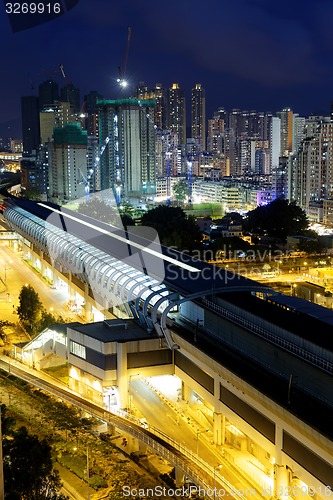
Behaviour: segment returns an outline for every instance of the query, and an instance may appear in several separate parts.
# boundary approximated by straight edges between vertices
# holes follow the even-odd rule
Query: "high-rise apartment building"
[[[300,117],[298,114],[294,114],[293,125],[293,152],[296,154],[303,139],[306,137],[305,132],[305,126],[306,120],[304,117]]]
[[[206,151],[206,104],[205,91],[200,84],[196,84],[192,90],[191,97],[191,131],[192,137],[198,145],[201,151]]]
[[[271,172],[270,173],[274,171],[279,165],[279,158],[281,154],[281,122],[280,118],[276,117],[272,117],[270,125],[270,162]]]
[[[40,134],[39,111],[39,100],[37,96],[21,96],[21,109],[22,127],[23,149],[23,154],[27,156],[32,154],[37,151],[37,149],[40,143]]]
[[[300,145],[297,157],[296,175],[295,178],[296,184],[295,197],[298,204],[305,210],[309,210],[311,203],[333,198],[333,122],[328,120],[317,124],[316,132],[313,136],[305,138]]]
[[[245,176],[247,175],[251,175],[255,173],[255,161],[256,143],[255,139],[247,138],[240,141],[241,163],[241,175]]]
[[[94,90],[87,93],[89,94],[84,95],[84,104],[83,111],[89,115],[96,114],[98,113],[98,109],[97,100],[100,100],[104,97],[96,91]]]
[[[240,175],[240,162],[238,162],[236,143],[236,138],[235,133],[233,128],[226,128],[224,134],[224,157],[225,161],[224,174],[226,176],[230,176],[234,175],[236,176]]]
[[[150,89],[146,86],[144,82],[140,82],[138,86],[134,90],[135,97],[136,97],[140,100],[149,100],[154,99],[156,103],[154,110],[153,117],[155,126],[162,130],[166,129],[166,112],[167,114],[166,105],[166,91],[163,87],[161,83],[156,83],[155,87]]]
[[[49,200],[61,204],[84,196],[85,190],[85,184],[87,177],[87,132],[82,130],[81,123],[67,123],[64,127],[54,129],[53,137],[53,141],[49,143]]]
[[[43,110],[44,108],[53,104],[57,101],[59,101],[59,89],[58,85],[55,81],[51,80],[47,80],[39,85],[39,110]]]
[[[114,100],[104,100],[98,101],[99,109],[99,138],[101,146],[106,139],[110,139],[100,160],[101,176],[101,189],[113,188],[118,202],[121,197],[139,197],[154,194],[156,181],[156,165],[155,152],[156,134],[154,124],[149,117],[153,115],[156,100],[143,100],[139,103],[137,98]]]
[[[54,128],[59,128],[64,127],[67,123],[71,121],[75,121],[75,117],[73,115],[71,111],[69,102],[58,102],[46,107],[39,113],[40,123],[40,127],[41,145],[52,140]]]
[[[71,83],[68,83],[61,89],[60,94],[60,99],[62,102],[66,102],[70,103],[70,107],[72,112],[75,113],[79,113],[81,107],[80,100],[80,89],[76,87]]]
[[[224,137],[225,121],[222,119],[220,119],[214,115],[212,119],[208,120],[208,128],[207,147],[207,151],[215,155],[221,155],[223,152]]]
[[[281,119],[281,143],[280,147],[281,151],[281,155],[284,156],[293,151],[294,122],[293,124],[294,117],[291,108],[285,108],[281,111],[276,113],[277,117]]]
[[[79,118],[81,122],[84,129],[88,131],[88,136],[92,136],[99,137],[98,109],[97,100],[103,99],[103,96],[96,91],[91,91],[85,95]]]
[[[180,88],[178,83],[174,83],[168,91],[167,108],[167,114],[166,127],[173,132],[177,133],[180,146],[186,144],[186,102],[184,90]]]

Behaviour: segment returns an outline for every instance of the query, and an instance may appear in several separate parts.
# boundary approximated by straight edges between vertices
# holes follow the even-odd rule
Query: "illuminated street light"
[[[89,477],[89,449],[87,445],[86,451],[87,467],[87,483],[88,487],[87,494],[87,499],[90,500],[90,494]]]
[[[86,461],[87,479],[87,499],[90,500],[90,494],[89,477],[89,448],[87,445],[86,452]],[[73,449],[74,452],[76,452],[78,448],[75,446]]]
[[[4,280],[5,284],[7,280],[7,275],[6,273],[7,271],[13,269],[9,267],[5,264],[4,267]]]
[[[205,430],[197,431],[196,434],[196,454],[198,455],[199,438],[199,434],[209,432],[209,429],[207,429]]]
[[[214,493],[214,500],[215,500],[216,496],[216,469],[218,469],[222,468],[223,464],[219,464],[213,467],[213,476],[214,480],[213,483],[214,491],[213,489]]]

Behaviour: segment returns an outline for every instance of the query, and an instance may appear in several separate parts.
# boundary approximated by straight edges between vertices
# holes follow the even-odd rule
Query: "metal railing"
[[[246,319],[233,312],[229,311],[221,306],[209,301],[206,299],[202,299],[204,304],[210,309],[220,314],[220,315],[236,324],[241,326],[253,333],[263,338],[285,350],[293,354],[299,358],[307,361],[314,366],[324,371],[329,374],[333,374],[333,363],[320,357],[297,345],[289,341]],[[218,338],[219,338],[214,332],[209,330],[210,334]]]
[[[64,390],[60,390],[44,381],[21,370],[16,370],[12,367],[11,372],[23,380],[40,389],[44,390],[61,399],[79,408],[97,418],[112,425],[136,438],[141,442],[145,444],[157,454],[165,459],[174,466],[177,467],[197,485],[205,491],[206,496],[213,498],[221,498],[225,497],[225,493],[220,495],[215,491],[216,483],[222,485],[226,492],[234,498],[238,499],[247,500],[241,491],[236,489],[226,478],[189,449],[171,438],[166,434],[157,428],[151,426],[147,429],[141,428],[139,420],[126,412],[121,410],[110,412],[105,410],[96,404],[88,404],[78,396],[74,397],[69,391]]]

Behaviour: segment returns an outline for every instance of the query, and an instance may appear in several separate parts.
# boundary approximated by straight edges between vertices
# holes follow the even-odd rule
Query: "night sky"
[[[304,1],[288,0],[169,0],[165,2],[149,0],[80,0],[76,7],[57,19],[27,30],[13,33],[2,2],[0,6],[1,85],[0,104],[0,135],[20,136],[20,95],[37,95],[39,83],[52,77],[62,86],[65,82],[59,70],[59,64],[63,65],[67,80],[80,88],[82,96],[91,90],[97,90],[107,98],[116,98],[120,96],[116,81],[119,66],[123,65],[128,26],[132,28],[132,34],[126,75],[134,87],[140,80],[151,86],[158,82],[168,87],[175,81],[186,91],[188,110],[190,106],[190,91],[195,83],[201,83],[206,90],[207,118],[219,107],[275,112],[287,106],[304,116],[321,113],[328,114],[330,102],[333,97],[333,2],[329,0]]]

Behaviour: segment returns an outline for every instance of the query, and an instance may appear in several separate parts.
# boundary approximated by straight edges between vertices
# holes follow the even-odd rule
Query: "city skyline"
[[[12,33],[3,5],[0,17],[0,39],[5,50],[5,76],[2,80],[2,95],[0,103],[0,127],[9,122],[15,123],[20,132],[20,96],[37,94],[39,84],[48,78],[55,77],[61,87],[66,83],[59,69],[60,63],[64,67],[66,79],[81,89],[81,96],[94,89],[108,98],[118,98],[120,93],[117,86],[118,68],[123,63],[128,27],[133,27],[126,73],[132,89],[142,80],[150,87],[160,81],[166,89],[176,82],[185,90],[188,102],[191,90],[196,83],[201,83],[206,92],[207,119],[220,107],[276,112],[287,106],[302,115],[323,113],[328,116],[331,97],[330,83],[333,75],[327,61],[333,48],[333,40],[328,25],[330,7],[323,0],[313,5],[306,1],[300,6],[298,2],[277,2],[266,5],[261,0],[239,1],[233,4],[212,0],[205,4],[205,9],[197,2],[183,2],[179,5],[172,1],[166,10],[150,1],[141,9],[131,0],[118,5],[102,0],[95,2],[93,10],[89,0],[81,0],[74,9],[62,17],[26,31]],[[8,135],[17,135],[17,130],[12,133],[8,129]]]

